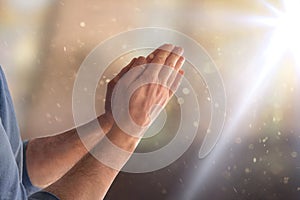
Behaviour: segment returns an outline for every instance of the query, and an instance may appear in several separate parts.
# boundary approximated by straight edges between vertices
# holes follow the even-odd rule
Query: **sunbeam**
[[[285,11],[280,17],[280,18],[278,26],[278,31],[280,32],[281,36],[281,40],[286,42],[290,50],[293,55],[298,67],[300,66],[300,57],[299,59],[300,51],[300,38],[299,40],[300,34],[300,29],[299,25],[300,11],[299,13],[300,5],[300,1],[298,0],[286,0],[285,2],[284,0]]]
[[[261,66],[254,69],[258,69],[256,78],[252,82],[251,89],[246,91],[240,102],[238,111],[236,112],[229,125],[226,126],[224,130],[223,137],[210,155],[205,160],[201,160],[198,162],[204,162],[198,174],[192,176],[192,180],[187,188],[189,189],[181,199],[195,199],[200,186],[201,185],[205,185],[209,180],[213,166],[214,161],[221,159],[228,145],[227,141],[234,138],[238,126],[243,119],[245,114],[251,110],[251,103],[258,95],[263,94],[268,84],[274,77],[274,73],[276,73],[281,65],[279,63],[282,59],[284,54],[288,51],[293,54],[299,66],[300,62],[299,58],[300,52],[299,44],[300,28],[297,24],[300,17],[300,1],[296,0],[284,0],[285,11],[282,12],[264,1],[263,4],[277,15],[272,19],[268,19],[268,27],[273,27],[273,31],[268,45],[264,47],[260,53],[262,59],[258,59],[254,64],[254,66]],[[254,17],[254,22],[260,18]],[[264,24],[266,18],[261,18]],[[258,24],[258,25],[262,24],[261,20]]]
[[[275,35],[271,40],[266,52],[267,54],[263,54],[264,59],[261,70],[258,74],[256,81],[253,85],[250,91],[245,92],[245,95],[241,101],[238,111],[235,115],[231,121],[231,124],[224,129],[223,136],[226,137],[226,141],[221,139],[215,148],[210,156],[204,160],[199,162],[205,162],[204,166],[194,178],[193,182],[190,185],[189,190],[185,195],[184,193],[186,199],[194,199],[196,193],[200,185],[206,182],[209,177],[211,168],[213,167],[212,164],[215,160],[221,159],[222,154],[227,146],[227,141],[234,137],[235,130],[242,119],[244,114],[251,109],[250,105],[254,98],[258,95],[264,92],[264,88],[266,88],[268,82],[271,80],[272,76],[280,65],[278,65],[278,62],[281,58],[284,52],[284,49],[278,48],[278,39],[279,35]]]

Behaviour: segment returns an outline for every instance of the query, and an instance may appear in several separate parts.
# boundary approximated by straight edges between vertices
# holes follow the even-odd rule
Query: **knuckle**
[[[165,59],[163,56],[160,56],[156,58],[156,62],[159,63],[164,63]]]
[[[107,85],[110,86],[114,85],[113,84],[113,80],[112,80],[110,81],[109,81]]]
[[[166,62],[166,65],[172,67],[176,66],[175,65],[175,62],[174,64],[173,60],[170,60]]]
[[[142,61],[140,60],[144,60],[147,59],[143,56],[140,56],[139,55],[138,60]]]

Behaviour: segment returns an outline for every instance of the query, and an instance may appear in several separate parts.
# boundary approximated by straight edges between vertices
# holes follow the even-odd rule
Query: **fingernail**
[[[181,57],[181,63],[184,63],[185,61],[185,57]]]
[[[154,58],[154,54],[150,54],[149,57],[149,59],[153,59]]]
[[[166,44],[167,47],[171,47],[174,48],[174,45],[172,44]]]
[[[183,52],[183,48],[179,46],[177,46],[175,47],[178,52]]]

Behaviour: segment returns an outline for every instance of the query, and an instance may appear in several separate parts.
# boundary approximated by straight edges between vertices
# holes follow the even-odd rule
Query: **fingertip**
[[[179,71],[179,70],[183,65],[185,61],[185,59],[182,55],[178,60],[175,66],[175,69]]]
[[[184,51],[184,48],[182,47],[180,47],[183,54]]]
[[[139,56],[132,67],[133,67],[145,64],[147,62],[145,57],[143,56]]]
[[[184,63],[185,61],[185,57],[181,56],[180,58],[180,62]]]
[[[137,58],[135,56],[131,61],[129,65],[129,69],[128,72],[131,68],[132,70],[132,68],[136,62],[137,60]]]
[[[157,49],[161,50],[166,51],[170,53],[172,52],[172,51],[175,47],[173,44],[167,43],[165,44],[164,44]]]
[[[143,56],[139,56],[136,61],[136,62],[140,63],[145,61],[147,59]]]
[[[180,56],[183,54],[184,50],[183,48],[179,46],[175,46],[174,50],[173,51],[174,53]]]
[[[170,43],[166,43],[161,46],[171,47],[174,47],[174,45]]]

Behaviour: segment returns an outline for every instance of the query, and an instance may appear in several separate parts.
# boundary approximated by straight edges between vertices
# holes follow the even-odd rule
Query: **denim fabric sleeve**
[[[18,170],[18,166],[15,159],[14,158],[14,154],[11,148],[10,144],[9,139],[3,126],[2,127],[2,122],[0,124],[0,164],[1,162],[0,169],[0,199],[3,200],[14,200],[27,199],[27,194],[25,189],[22,183],[21,182],[20,174]],[[2,121],[2,117],[1,120]]]
[[[27,171],[26,160],[26,152],[28,141],[24,141],[23,144],[23,167],[22,182],[26,190],[28,196],[40,190],[42,189],[35,186],[32,184]]]
[[[56,196],[52,194],[45,191],[42,191],[35,193],[28,198],[28,200],[59,200]]]
[[[3,70],[0,65],[0,200],[13,200],[42,199],[57,200],[58,198],[51,194],[43,191],[37,192],[39,188],[33,186],[30,180],[27,172],[26,163],[26,142],[23,144],[21,140],[20,133],[18,125],[13,106],[13,104]],[[31,193],[35,193],[34,194],[30,196]]]

